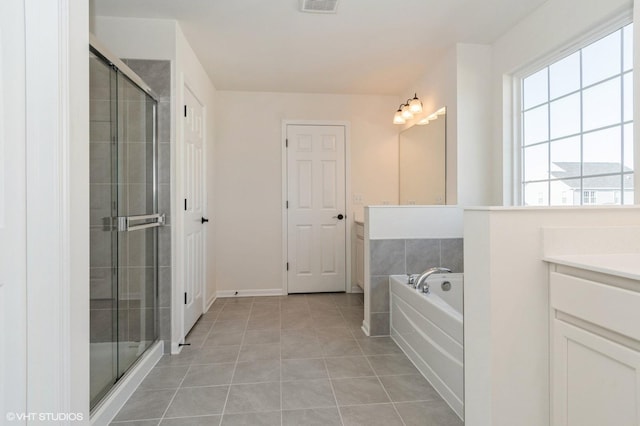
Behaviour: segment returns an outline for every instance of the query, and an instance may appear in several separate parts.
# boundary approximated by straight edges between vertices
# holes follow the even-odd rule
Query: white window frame
[[[512,155],[511,180],[513,205],[524,206],[523,181],[523,160],[522,156],[523,148],[522,119],[522,83],[525,78],[539,71],[592,44],[629,24],[633,23],[633,10],[626,10],[618,16],[606,21],[577,38],[517,70],[511,75],[512,97],[511,112],[512,124]],[[639,173],[637,161],[634,161],[634,177]],[[636,142],[638,138],[634,136],[634,153],[640,148]],[[634,26],[634,43],[636,39],[635,33],[640,30]],[[634,128],[634,135],[640,130]],[[634,77],[635,75],[635,57],[634,59]],[[635,202],[639,201],[636,195]],[[639,191],[634,187],[634,192]]]

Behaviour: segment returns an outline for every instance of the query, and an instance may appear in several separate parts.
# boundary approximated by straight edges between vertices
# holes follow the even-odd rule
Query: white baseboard
[[[182,349],[185,346],[179,346],[181,345],[179,344],[183,342],[172,342],[171,345],[171,355],[176,355],[180,353],[181,353]]]
[[[160,359],[163,353],[163,341],[158,341],[150,348],[147,351],[114,387],[91,414],[90,423],[93,426],[108,426],[117,414],[147,375],[157,363]]]
[[[369,323],[365,320],[363,320],[362,326],[361,328],[363,332],[364,332],[366,336],[370,336],[369,325]]]
[[[211,300],[207,303],[205,308],[204,313],[208,312],[211,307],[216,300],[217,298],[218,297],[214,295]]]
[[[352,284],[351,289],[351,293],[355,293],[356,294],[360,293],[364,293],[364,292],[361,287],[356,284]]]
[[[241,297],[266,296],[280,296],[284,294],[282,288],[275,289],[261,289],[239,290],[231,290],[217,291],[216,296],[220,298]]]

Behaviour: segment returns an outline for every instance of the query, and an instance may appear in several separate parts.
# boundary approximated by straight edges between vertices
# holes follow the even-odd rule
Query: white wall
[[[457,49],[457,157],[457,198],[458,204],[463,206],[478,205],[486,205],[491,203],[490,179],[492,168],[490,151],[492,131],[491,124],[490,91],[491,57],[492,50],[490,46],[482,45],[458,44]]]
[[[494,173],[491,187],[491,204],[513,204],[513,173],[512,168],[514,133],[511,123],[513,74],[546,58],[571,48],[578,39],[598,31],[601,26],[625,11],[631,11],[633,0],[549,0],[497,40],[493,46],[493,75],[492,79],[493,93],[493,143],[490,148]],[[638,87],[638,76],[636,72],[636,92]],[[636,41],[636,53],[639,47]],[[636,37],[640,31],[635,31]]]
[[[465,317],[465,417],[467,426],[511,426],[515,422],[520,426],[540,426],[549,424],[549,299],[547,266],[543,261],[543,227],[569,227],[640,226],[640,207],[591,208],[499,208],[465,211],[464,225],[465,293],[464,313]]]
[[[631,10],[634,0],[613,0],[609,1],[591,0],[549,0],[489,46],[464,44],[459,44],[451,48],[428,73],[408,87],[401,99],[411,98],[416,91],[422,100],[427,114],[447,105],[447,203],[463,205],[508,205],[513,203],[513,146],[514,141],[512,124],[513,92],[513,75],[545,58],[560,54],[573,46],[580,38],[595,34],[614,19]],[[640,31],[636,31],[636,51],[640,51]],[[640,166],[640,149],[636,149],[636,164]],[[640,187],[640,174],[636,174],[638,181],[636,187]]]
[[[168,20],[107,17],[98,16],[92,18],[90,31],[114,53],[121,58],[129,58],[155,60],[176,60],[176,22]]]
[[[491,157],[490,153],[491,139],[490,97],[491,47],[485,45],[457,44],[450,49],[436,65],[420,79],[408,87],[405,96],[410,97],[416,92],[421,97],[426,115],[431,114],[443,106],[447,106],[447,205],[485,205],[490,203]],[[415,120],[407,123],[407,127],[414,124]]]
[[[401,102],[412,97],[416,93],[422,101],[425,115],[429,115],[442,107],[447,107],[447,115],[446,136],[447,140],[446,157],[446,204],[458,204],[457,139],[457,116],[458,112],[457,81],[457,49],[453,47],[447,51],[439,61],[425,74],[418,80],[409,86],[401,98]],[[408,121],[405,126],[398,128],[401,130],[415,124],[416,120]]]
[[[392,123],[392,116],[399,100],[394,96],[380,96],[240,92],[218,91],[216,103],[216,194],[215,219],[216,245],[215,256],[218,291],[230,290],[273,289],[282,288],[285,259],[282,258],[282,120],[325,120],[350,122],[352,193],[363,195],[363,204],[353,206],[356,216],[363,217],[363,205],[398,202],[398,130]],[[352,194],[347,194],[347,202],[351,202]]]

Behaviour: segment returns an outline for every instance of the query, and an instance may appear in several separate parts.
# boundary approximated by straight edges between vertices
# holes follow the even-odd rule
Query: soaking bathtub
[[[407,284],[407,275],[389,277],[391,316],[391,337],[402,349],[430,383],[462,420],[464,420],[463,373],[463,274],[438,274],[429,277],[430,294],[424,294],[417,291]],[[450,289],[446,292],[443,285],[446,281],[450,283]]]

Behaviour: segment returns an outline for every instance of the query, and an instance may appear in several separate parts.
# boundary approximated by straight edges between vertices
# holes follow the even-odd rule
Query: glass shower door
[[[156,135],[156,101],[132,81],[118,68],[98,51],[92,48],[90,56],[90,247],[90,406],[93,410],[127,371],[157,339],[158,228],[164,221],[157,208]]]
[[[118,372],[121,376],[156,339],[156,317],[158,260],[157,255],[158,226],[162,220],[157,210],[156,187],[155,101],[120,72],[118,75],[118,172],[118,302],[119,306],[118,325]]]

